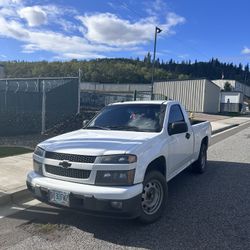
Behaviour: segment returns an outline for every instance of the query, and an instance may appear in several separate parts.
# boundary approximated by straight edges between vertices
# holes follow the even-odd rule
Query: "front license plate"
[[[50,198],[50,202],[61,205],[65,206],[69,206],[69,192],[57,191],[50,190],[50,196],[49,194]]]

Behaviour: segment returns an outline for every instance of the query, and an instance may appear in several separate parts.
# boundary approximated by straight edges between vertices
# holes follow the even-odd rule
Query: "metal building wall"
[[[151,84],[120,84],[102,83],[96,83],[84,82],[80,84],[80,87],[81,91],[92,91],[111,92],[128,92],[141,91],[150,92],[151,90]]]
[[[226,82],[230,83],[233,88],[233,91],[238,91],[242,92],[245,96],[250,97],[250,86],[247,85],[242,83],[235,80],[220,79],[218,80],[212,80],[212,82],[213,82],[222,89],[224,89],[224,86]]]
[[[204,103],[204,112],[209,113],[218,113],[220,109],[220,87],[219,87],[214,83],[208,80],[206,80],[205,83]]]
[[[217,80],[212,80],[212,82],[213,82],[222,89],[224,89],[224,86],[226,82],[230,83],[230,84],[233,88],[234,90],[236,86],[236,81],[234,80],[223,79],[219,79]]]
[[[228,98],[230,103],[242,103],[243,105],[243,94],[240,92],[221,92],[221,103],[228,103]]]
[[[204,79],[200,79],[196,80],[183,80],[159,82],[155,82],[154,85],[154,94],[164,95],[165,96],[169,99],[176,100],[180,102],[188,111],[201,112],[205,112],[204,107],[204,96],[206,80]]]

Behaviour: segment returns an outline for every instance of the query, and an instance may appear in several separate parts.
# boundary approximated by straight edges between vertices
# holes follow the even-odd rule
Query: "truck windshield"
[[[120,104],[122,105],[116,104],[118,105],[113,105],[105,107],[88,125],[85,129],[95,129],[118,130],[130,131],[147,132],[160,132],[162,129],[165,112],[166,106],[159,104]]]

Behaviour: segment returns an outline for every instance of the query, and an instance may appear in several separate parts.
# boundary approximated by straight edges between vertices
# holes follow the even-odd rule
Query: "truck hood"
[[[136,132],[129,131],[105,130],[90,130],[83,129],[64,134],[47,140],[39,144],[38,146],[48,151],[64,153],[86,155],[94,156],[101,155],[118,154],[135,153],[134,151],[145,143],[149,141],[158,136],[158,133]]]

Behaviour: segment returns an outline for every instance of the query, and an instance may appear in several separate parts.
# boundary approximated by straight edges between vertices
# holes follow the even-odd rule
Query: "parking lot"
[[[146,249],[250,249],[250,198],[249,194],[250,186],[250,156],[249,152],[250,144],[250,127],[217,143],[210,147],[208,157],[209,163],[207,172],[201,176],[185,171],[169,182],[168,189],[169,196],[165,214],[159,221],[150,225],[142,225],[135,221],[118,220],[103,218],[96,218],[84,215],[78,212],[63,210],[40,204],[34,206],[0,219],[0,249],[121,249],[126,248],[137,249],[141,248]],[[13,206],[12,210],[18,210],[24,207]]]

